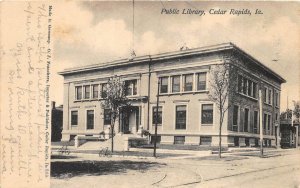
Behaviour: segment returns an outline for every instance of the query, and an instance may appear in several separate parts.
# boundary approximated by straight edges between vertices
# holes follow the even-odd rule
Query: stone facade
[[[222,63],[229,58],[237,58],[236,64],[239,68],[240,78],[244,84],[233,97],[238,97],[242,103],[235,105],[235,112],[233,107],[226,112],[222,129],[222,145],[227,146],[255,146],[259,137],[259,126],[254,120],[258,120],[255,114],[258,109],[258,89],[262,87],[263,95],[266,87],[266,101],[263,106],[263,112],[266,124],[264,132],[267,145],[271,145],[275,139],[275,123],[279,117],[280,86],[285,80],[274,72],[231,43],[226,43],[212,46],[148,56],[136,57],[132,59],[125,59],[108,63],[64,70],[60,74],[64,76],[64,103],[63,140],[67,140],[77,135],[97,135],[101,132],[109,129],[105,122],[105,111],[101,107],[101,101],[105,99],[101,97],[101,90],[109,78],[115,75],[119,76],[127,83],[132,106],[126,113],[121,115],[115,127],[116,133],[127,133],[138,134],[141,129],[149,130],[152,135],[154,134],[154,121],[158,79],[160,79],[159,112],[161,117],[159,121],[158,132],[160,142],[166,144],[209,145],[218,146],[219,122],[219,115],[215,105],[208,97],[210,89],[209,81],[211,68]],[[231,104],[230,97],[226,104]],[[243,86],[247,87],[244,93]]]

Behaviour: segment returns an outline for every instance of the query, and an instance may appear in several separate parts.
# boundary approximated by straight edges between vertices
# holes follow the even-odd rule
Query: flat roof
[[[124,66],[137,63],[153,61],[183,57],[203,54],[227,50],[235,50],[244,56],[248,58],[257,65],[273,75],[283,83],[287,81],[278,74],[260,62],[240,48],[230,42],[229,43],[225,43],[207,46],[177,51],[168,52],[151,55],[138,56],[131,58],[127,58],[107,62],[103,63],[94,64],[78,67],[64,69],[64,70],[57,73],[61,75],[65,75],[77,73],[95,70],[107,69],[105,68]]]

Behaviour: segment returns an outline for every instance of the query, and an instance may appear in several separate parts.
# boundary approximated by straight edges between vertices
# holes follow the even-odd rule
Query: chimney
[[[55,109],[55,101],[51,101],[51,109]]]

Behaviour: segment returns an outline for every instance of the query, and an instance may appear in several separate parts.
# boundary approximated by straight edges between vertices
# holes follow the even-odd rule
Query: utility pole
[[[155,124],[155,129],[154,144],[154,151],[153,156],[156,157],[156,151],[157,135],[157,131],[158,115],[159,99],[159,91],[160,81],[158,77],[157,90],[157,98],[156,109]]]
[[[259,117],[260,131],[260,157],[263,157],[263,127],[262,122],[263,114],[263,110],[262,95],[261,88],[259,91],[259,109],[260,113]]]
[[[299,143],[298,138],[298,132],[299,126],[295,126],[295,148],[298,148],[298,141]],[[292,111],[292,118],[291,119],[292,123],[291,121],[292,127],[294,127],[293,118],[294,120],[293,115],[293,109],[291,109]],[[296,105],[295,103],[296,103],[294,100],[292,101],[294,105],[294,110]]]

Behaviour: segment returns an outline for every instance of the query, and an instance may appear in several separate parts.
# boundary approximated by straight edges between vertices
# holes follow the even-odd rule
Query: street
[[[63,187],[121,187],[218,187],[300,187],[300,150],[282,150],[269,153],[266,158],[261,158],[253,152],[223,154],[223,158],[219,159],[216,155],[200,156],[191,154],[185,158],[179,157],[157,159],[151,158],[140,159],[116,157],[106,158],[100,158],[95,155],[81,155],[75,156],[65,159],[53,159],[52,170],[51,186],[56,188]],[[72,167],[76,173],[68,173],[68,169],[71,165],[76,166],[76,163],[78,168]],[[59,171],[55,170],[60,167],[63,169]]]

